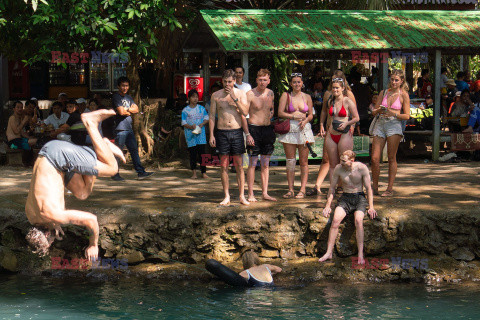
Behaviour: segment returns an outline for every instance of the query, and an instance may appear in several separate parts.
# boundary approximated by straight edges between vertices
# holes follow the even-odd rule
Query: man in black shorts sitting
[[[327,217],[331,214],[331,204],[334,197],[335,188],[339,178],[343,183],[344,192],[338,201],[329,233],[327,251],[319,260],[321,262],[332,258],[333,249],[338,232],[339,225],[347,214],[354,214],[358,252],[358,264],[361,265],[365,264],[363,253],[364,232],[363,227],[363,220],[367,205],[367,200],[363,191],[364,186],[367,191],[368,197],[368,213],[371,219],[375,218],[377,214],[373,205],[373,194],[368,166],[360,162],[355,162],[355,153],[351,150],[344,151],[340,158],[340,164],[334,169],[333,176],[327,198],[327,202],[323,211],[324,216]]]
[[[274,145],[276,137],[271,121],[274,97],[273,91],[267,88],[270,81],[270,71],[266,69],[260,69],[257,74],[257,87],[247,92],[247,100],[249,107],[249,116],[248,123],[249,133],[252,137],[254,141],[253,145],[248,147],[251,152],[250,157],[249,165],[247,173],[248,195],[248,201],[253,202],[257,201],[254,195],[253,188],[255,177],[255,170],[258,160],[258,155],[260,155],[261,167],[262,197],[265,200],[276,201],[276,199],[268,195],[269,167],[270,157],[274,150]]]
[[[229,156],[232,156],[236,170],[240,203],[248,206],[249,202],[245,199],[244,190],[245,178],[242,163],[242,156],[245,152],[245,145],[241,123],[241,115],[248,115],[248,108],[246,94],[241,90],[234,87],[234,71],[230,69],[224,71],[222,78],[224,89],[216,92],[212,94],[209,118],[210,142],[211,147],[216,147],[220,155],[221,175],[222,184],[225,198],[219,205],[228,206],[230,203],[228,168],[230,159]],[[218,115],[216,137],[214,133],[216,114]]]

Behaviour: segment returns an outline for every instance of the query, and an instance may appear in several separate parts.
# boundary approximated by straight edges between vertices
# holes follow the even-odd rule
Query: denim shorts
[[[391,118],[384,117],[380,117],[377,121],[375,125],[375,130],[374,128],[373,136],[377,136],[386,139],[386,138],[394,135],[398,135],[403,136],[402,123],[401,121],[393,117]]]

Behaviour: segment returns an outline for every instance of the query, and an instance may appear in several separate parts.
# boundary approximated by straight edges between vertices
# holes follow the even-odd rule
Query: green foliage
[[[477,78],[476,77],[477,73],[480,72],[480,56],[478,55],[474,56],[472,56],[469,62],[469,69],[471,70],[472,80]]]
[[[171,31],[177,28],[182,28],[179,18],[176,0],[165,1],[155,0],[141,0],[135,1],[123,0],[13,0],[6,3],[2,1],[0,5],[0,52],[11,58],[24,59],[31,63],[40,60],[49,60],[51,56],[51,51],[78,52],[93,50],[97,51],[128,52],[130,56],[147,59],[157,58],[159,45],[156,34],[166,28]]]

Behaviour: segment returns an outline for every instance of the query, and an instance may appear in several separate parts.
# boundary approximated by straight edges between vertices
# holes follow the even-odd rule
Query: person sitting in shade
[[[10,148],[26,150],[31,150],[31,147],[35,145],[38,140],[30,137],[24,129],[29,122],[31,118],[23,111],[23,103],[19,101],[16,101],[13,108],[14,114],[10,117],[8,121],[6,134],[7,138],[7,143]]]
[[[44,120],[43,127],[47,127],[49,126],[53,127],[53,129],[50,133],[50,137],[52,138],[56,138],[58,134],[62,132],[64,130],[59,130],[60,127],[66,123],[69,117],[69,114],[65,112],[62,112],[63,107],[61,103],[59,101],[55,101],[52,105],[52,114],[50,115]]]

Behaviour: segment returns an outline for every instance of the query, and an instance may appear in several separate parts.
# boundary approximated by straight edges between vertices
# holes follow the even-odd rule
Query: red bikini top
[[[339,117],[347,117],[347,113],[345,108],[344,107],[342,102],[342,106],[340,110],[337,115]],[[330,106],[329,112],[330,116],[333,116],[334,114],[334,105],[332,104],[331,108]]]

